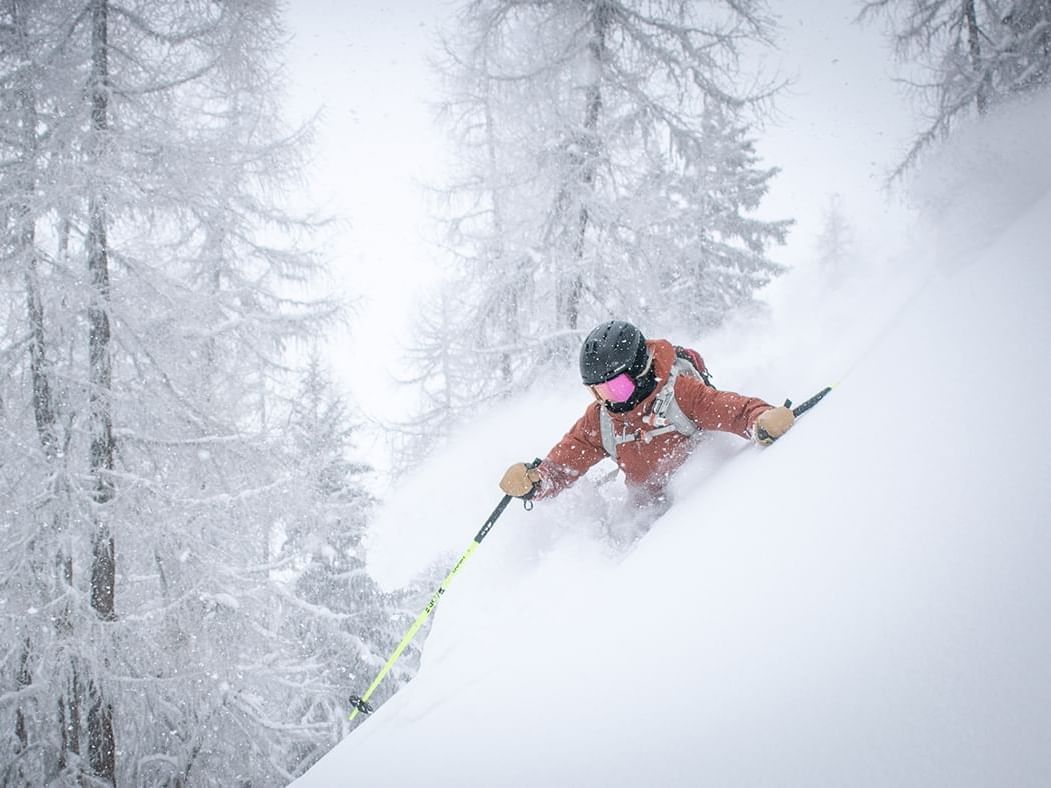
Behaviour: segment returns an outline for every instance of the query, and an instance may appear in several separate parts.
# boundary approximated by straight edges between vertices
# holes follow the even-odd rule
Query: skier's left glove
[[[507,469],[499,485],[505,494],[528,500],[532,498],[541,480],[540,472],[534,467],[530,467],[523,463],[516,463]]]
[[[793,426],[795,418],[793,413],[788,407],[773,407],[761,414],[757,419],[753,428],[753,434],[754,440],[762,445],[769,445],[779,438]]]

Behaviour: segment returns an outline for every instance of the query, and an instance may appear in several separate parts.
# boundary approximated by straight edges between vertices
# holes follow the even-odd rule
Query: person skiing
[[[499,484],[505,494],[528,500],[552,498],[570,486],[600,460],[610,456],[624,473],[635,500],[640,505],[662,500],[668,479],[689,457],[701,430],[727,431],[767,446],[791,428],[795,418],[790,408],[773,406],[762,400],[716,389],[708,382],[708,374],[700,355],[662,339],[647,341],[639,329],[626,321],[612,320],[595,327],[585,339],[580,352],[580,374],[596,399],[537,467],[517,462],[506,471]]]

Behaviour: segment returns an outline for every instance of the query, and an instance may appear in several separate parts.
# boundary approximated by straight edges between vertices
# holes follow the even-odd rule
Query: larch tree
[[[733,309],[753,303],[756,292],[782,269],[766,256],[770,246],[784,241],[788,222],[760,220],[753,215],[776,169],[761,167],[749,129],[778,88],[743,70],[744,49],[769,44],[772,25],[759,0],[701,5],[683,0],[545,0],[523,3],[512,0],[475,0],[464,7],[445,46],[442,70],[447,86],[443,111],[452,131],[457,170],[443,192],[448,220],[447,246],[453,261],[443,302],[457,305],[445,318],[421,324],[416,351],[422,370],[438,365],[439,353],[454,357],[459,368],[472,370],[476,384],[451,390],[453,406],[429,421],[426,433],[434,435],[464,412],[535,377],[540,367],[572,358],[583,332],[611,315],[634,319],[655,332],[675,326],[699,330],[715,326]]]
[[[0,366],[0,625],[0,784],[285,784],[312,763],[332,723],[298,714],[312,696],[331,697],[286,621],[289,609],[302,610],[295,558],[279,546],[288,523],[306,522],[315,498],[299,494],[311,472],[289,433],[289,407],[274,406],[291,383],[290,345],[316,336],[337,308],[304,295],[321,264],[305,246],[312,225],[289,213],[277,198],[299,173],[307,135],[281,127],[276,61],[283,36],[279,3],[268,0],[49,0],[4,0],[0,10]],[[348,511],[366,502],[347,499]]]
[[[1007,98],[1047,87],[1051,76],[1051,0],[870,0],[864,4],[860,19],[865,20],[881,15],[888,21],[888,33],[900,61],[918,67],[922,76],[905,80],[921,98],[927,122],[892,175],[898,177],[915,164],[921,153],[933,143],[947,135],[961,118],[984,114]]]

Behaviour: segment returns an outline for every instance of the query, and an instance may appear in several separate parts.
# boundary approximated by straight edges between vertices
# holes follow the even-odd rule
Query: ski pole
[[[793,416],[797,418],[820,402],[833,388],[829,385],[801,404],[793,408],[791,399],[785,399],[784,407],[792,409]],[[765,430],[760,427],[756,436],[761,440],[766,440],[770,437]],[[775,437],[772,441],[778,440]]]
[[[833,389],[829,386],[823,389],[800,405],[792,409],[793,415],[798,417],[810,409],[819,402]],[[785,407],[791,407],[791,400],[786,400]]]
[[[488,534],[513,498],[509,495],[505,495],[478,532],[469,546],[460,557],[438,587],[423,610],[417,617],[403,638],[364,694],[351,696],[349,700],[353,708],[349,718],[353,720],[360,713],[367,715],[375,711],[368,701],[398,659],[414,638],[427,619],[433,612],[452,580]],[[526,465],[528,469],[537,468],[542,461],[538,458]],[[526,507],[531,509],[531,502],[526,500]]]

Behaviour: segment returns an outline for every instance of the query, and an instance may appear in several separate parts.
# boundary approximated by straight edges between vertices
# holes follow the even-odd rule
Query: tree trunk
[[[492,206],[492,240],[490,244],[487,264],[500,268],[505,254],[505,227],[503,216],[502,198],[497,180],[499,170],[495,121],[492,109],[493,98],[491,89],[492,81],[487,78],[484,82],[484,120],[488,173],[489,192]],[[506,289],[499,301],[500,314],[495,316],[498,331],[499,341],[505,348],[501,353],[498,368],[502,377],[504,390],[509,392],[513,379],[514,366],[513,361],[519,336],[518,311],[518,289],[521,284],[517,277],[506,284]],[[489,73],[488,62],[484,61],[483,73]]]
[[[601,0],[592,6],[592,37],[588,44],[591,74],[585,93],[585,107],[580,156],[580,198],[575,235],[572,248],[575,269],[566,284],[563,296],[563,316],[568,329],[577,329],[580,315],[580,303],[583,292],[583,261],[586,249],[586,237],[590,222],[588,198],[593,191],[597,173],[599,148],[598,133],[598,124],[603,105],[602,86],[604,64],[607,59],[606,37],[610,22],[611,8]]]
[[[978,25],[974,0],[962,0],[963,4],[962,10],[966,21],[968,34],[968,44],[972,67],[979,79],[975,95],[975,99],[977,110],[980,115],[986,114],[988,102],[987,91],[987,78],[982,65],[981,56],[980,33]]]
[[[22,128],[22,146],[20,166],[19,189],[23,202],[14,209],[15,258],[22,264],[29,326],[29,346],[34,412],[39,437],[45,452],[50,456],[54,448],[50,402],[47,377],[43,374],[44,346],[42,332],[42,309],[36,282],[34,225],[30,203],[35,187],[33,172],[35,164],[35,134],[36,120],[35,105],[26,74],[23,70],[15,91]],[[33,683],[30,668],[31,643],[28,637],[23,642],[16,682],[19,690],[26,690]],[[16,709],[15,732],[19,752],[24,753],[28,749],[29,734],[26,716],[21,699]],[[9,9],[13,29],[21,47],[25,49],[25,24],[18,1],[12,0]]]
[[[19,691],[27,689],[32,684],[32,678],[29,666],[29,662],[31,650],[31,643],[27,637],[23,644],[23,649],[19,661],[19,667],[17,675],[17,687]],[[25,713],[20,700],[16,710],[15,732],[18,743],[18,751],[20,755],[26,752],[29,739]]]
[[[38,436],[43,452],[57,479],[60,453],[56,410],[48,365],[44,310],[39,279],[36,231],[36,212],[32,203],[38,187],[37,162],[39,152],[37,135],[38,119],[35,90],[30,69],[22,69],[15,92],[21,128],[20,174],[17,185],[23,201],[14,210],[15,225],[16,259],[22,263],[26,300],[33,413]],[[66,690],[75,694],[60,693],[57,699],[60,739],[58,768],[63,771],[69,763],[69,753],[79,753],[79,719],[76,670],[71,660],[70,675]],[[25,0],[10,0],[9,12],[18,47],[26,63],[30,62]],[[64,593],[72,587],[72,559],[60,551],[57,560],[59,579],[58,586]],[[28,666],[31,655],[31,642],[26,638],[18,676],[19,688],[27,688],[33,680]],[[72,630],[72,615],[68,601],[56,619],[56,629],[59,638],[70,638]],[[20,706],[16,713],[16,738],[24,752],[29,738],[26,716]],[[66,520],[59,501],[54,516],[54,534],[62,534]]]
[[[91,286],[91,302],[88,310],[90,385],[90,471],[94,481],[95,527],[93,535],[90,602],[98,617],[104,622],[115,621],[115,546],[107,520],[107,505],[114,497],[112,474],[115,454],[111,408],[112,368],[108,309],[110,293],[105,196],[101,188],[95,185],[89,197],[88,269]],[[108,127],[108,0],[94,0],[92,4],[92,128],[95,140],[95,156],[100,159]],[[95,675],[88,688],[89,699],[88,720],[89,760],[94,774],[114,785],[116,772],[112,709]]]
[[[79,757],[80,751],[80,695],[77,665],[74,659],[70,657],[68,678],[62,685],[62,692],[57,699],[58,715],[60,730],[59,770],[64,771],[70,764],[70,754]],[[73,589],[73,563],[69,555],[59,555],[60,586],[66,594]],[[58,617],[56,625],[60,638],[71,639],[73,631],[72,612],[67,602]]]

